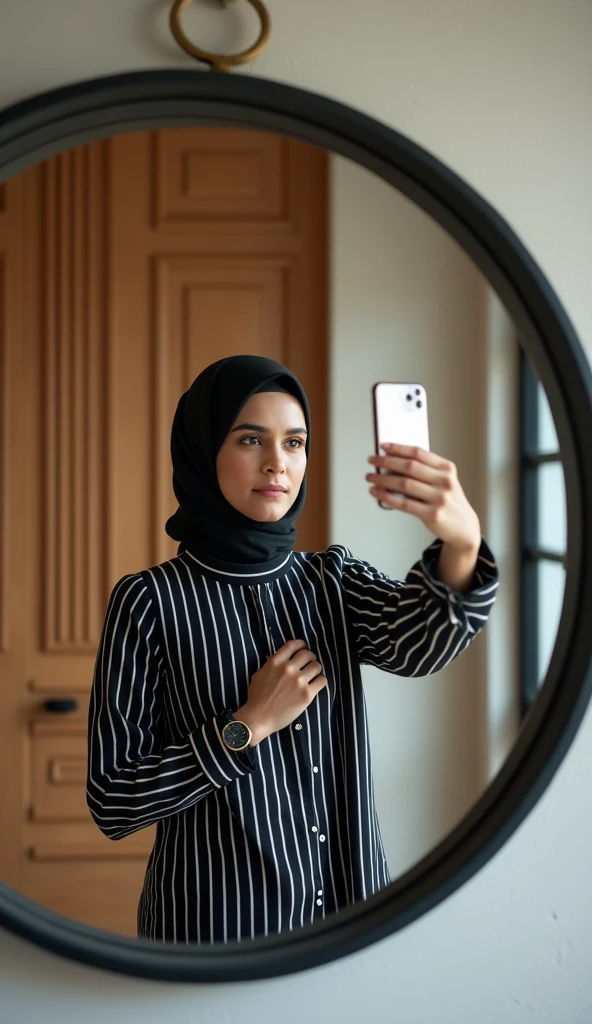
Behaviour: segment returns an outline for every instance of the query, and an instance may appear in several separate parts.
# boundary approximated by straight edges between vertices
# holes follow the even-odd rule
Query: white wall
[[[484,523],[487,518],[488,475],[487,380],[489,333],[487,316],[488,284],[469,258],[433,220],[379,178],[349,161],[336,157],[331,161],[331,413],[330,417],[331,541],[345,543],[355,555],[401,580],[434,537],[415,517],[379,509],[364,482],[368,455],[374,450],[370,388],[379,380],[420,381],[427,389],[432,450],[455,461],[463,487]],[[414,679],[397,678],[366,665],[363,669],[371,737],[377,807],[391,875],[394,879],[436,844],[475,803],[486,784],[488,758],[486,632],[477,639],[466,654],[436,676]],[[502,691],[509,681],[505,672],[497,683]],[[508,511],[513,496],[505,494]]]
[[[270,49],[249,72],[275,78],[334,96],[389,122],[443,159],[495,205],[517,231],[547,273],[592,353],[592,309],[589,299],[589,268],[592,264],[591,193],[592,5],[586,0],[451,0],[437,5],[430,0],[366,0],[365,4],[340,0],[268,0],[275,21]],[[356,1021],[364,1016],[375,1021],[504,1024],[536,1019],[537,1024],[585,1024],[592,1014],[592,956],[590,939],[592,831],[588,782],[592,769],[592,717],[589,713],[569,754],[544,798],[500,853],[461,891],[402,933],[346,961],[301,976],[224,989],[162,986],[98,973],[61,961],[6,934],[0,938],[0,1020],[29,1021],[40,1013],[49,1023],[117,1019],[129,1022],[223,1020],[253,1022]],[[3,10],[0,40],[0,103],[6,103],[75,79],[135,68],[186,65],[167,35],[168,0],[30,1]],[[233,29],[239,5],[204,43],[242,42]]]
[[[331,405],[330,428],[331,476],[331,541],[346,543],[355,554],[396,578],[402,578],[433,537],[414,517],[380,511],[360,482],[373,444],[370,392],[373,383],[381,379],[419,381],[428,388],[431,449],[455,461],[464,490],[480,516],[482,531],[496,555],[500,573],[499,594],[487,627],[465,655],[434,677],[405,680],[365,666],[363,670],[372,744],[376,799],[391,878],[398,876],[434,846],[473,806],[512,748],[519,728],[518,559],[518,343],[515,329],[502,304],[464,251],[426,214],[376,176],[348,160],[335,156],[331,162]]]

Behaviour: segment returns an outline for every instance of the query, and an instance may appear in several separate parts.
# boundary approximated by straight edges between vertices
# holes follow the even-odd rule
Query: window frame
[[[542,624],[539,609],[539,565],[544,562],[560,563],[566,568],[567,552],[552,552],[538,544],[539,504],[539,468],[550,463],[563,463],[559,449],[549,452],[539,452],[540,436],[540,413],[539,396],[542,386],[522,346],[520,352],[520,389],[519,418],[520,450],[520,505],[519,528],[520,572],[520,629],[521,647],[520,718],[524,720],[539,692],[542,681],[539,657],[539,641]]]

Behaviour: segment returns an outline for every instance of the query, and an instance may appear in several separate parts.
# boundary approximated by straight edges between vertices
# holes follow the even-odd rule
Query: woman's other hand
[[[318,694],[327,684],[327,679],[322,673],[322,667],[303,640],[290,640],[277,650],[252,677],[247,701],[235,714],[236,719],[243,722],[251,729],[252,735],[251,745],[255,746],[263,739],[290,724],[311,704]]]

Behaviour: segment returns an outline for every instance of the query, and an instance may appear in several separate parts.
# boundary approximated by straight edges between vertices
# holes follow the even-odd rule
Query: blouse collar
[[[292,566],[294,558],[294,550],[287,554],[283,553],[265,562],[244,564],[221,561],[210,556],[196,555],[186,549],[178,557],[206,577],[236,585],[255,585],[275,580],[287,574]]]

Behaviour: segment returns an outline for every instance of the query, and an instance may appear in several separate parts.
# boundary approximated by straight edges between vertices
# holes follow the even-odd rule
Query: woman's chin
[[[261,499],[255,498],[249,505],[249,509],[244,513],[257,522],[274,522],[279,520],[285,515],[289,508],[284,501],[262,501]]]
[[[285,510],[276,510],[270,509],[266,512],[251,513],[250,517],[259,522],[275,522],[282,518],[285,514]]]

